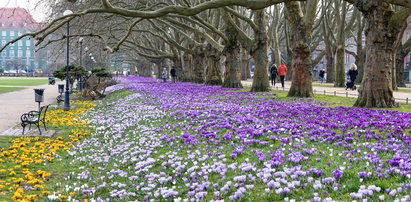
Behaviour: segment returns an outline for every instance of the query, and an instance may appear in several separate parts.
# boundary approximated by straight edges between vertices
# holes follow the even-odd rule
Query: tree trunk
[[[309,44],[311,40],[311,26],[308,26],[306,21],[300,14],[302,13],[300,5],[298,2],[288,2],[290,3],[285,3],[288,15],[292,33],[294,33],[292,41],[292,49],[293,51],[291,65],[290,67],[291,71],[291,77],[292,81],[290,89],[287,96],[300,97],[313,97],[312,84],[312,74],[309,62],[310,62],[310,53]]]
[[[326,80],[327,83],[333,83],[335,80],[335,76],[334,59],[334,55],[331,50],[329,53],[328,51],[325,57],[326,57],[326,71],[327,75]]]
[[[225,33],[228,38],[227,44],[226,44],[224,52],[225,52],[226,60],[227,65],[225,66],[224,79],[222,86],[222,87],[229,88],[243,88],[240,76],[241,76],[240,69],[240,43],[238,39],[238,33],[234,30],[230,29],[228,25],[225,30]]]
[[[175,67],[176,73],[178,80],[179,80],[184,77],[183,66],[182,67],[181,55],[179,51],[177,50],[173,50],[174,57],[172,59],[174,67]]]
[[[155,63],[157,67],[157,71],[156,76],[157,79],[161,79],[162,67],[162,62],[160,61],[156,61]]]
[[[221,70],[220,59],[220,55],[219,51],[215,49],[209,44],[207,47],[207,69],[206,84],[209,85],[222,85],[221,73],[220,68]]]
[[[248,65],[248,61],[247,57],[248,55],[246,50],[242,49],[241,54],[241,80],[246,80],[249,78],[247,77],[249,73],[248,74],[247,70],[249,71],[247,67]]]
[[[356,66],[357,64],[358,75],[356,81],[357,84],[362,82],[363,77],[364,73],[365,55],[365,50],[363,47],[363,31],[364,23],[362,20],[361,15],[357,15],[357,34],[356,32],[357,38],[356,44],[357,52],[355,58]]]
[[[206,61],[204,60],[206,59],[205,54],[204,48],[199,47],[195,47],[193,57],[193,73],[192,82],[197,83],[204,83],[204,75]]]
[[[397,86],[400,87],[406,87],[404,79],[404,61],[407,54],[408,53],[404,53],[402,44],[401,43],[397,50],[396,59],[396,66],[395,64],[396,70],[396,76]]]
[[[184,66],[183,70],[183,74],[181,78],[180,77],[181,81],[186,82],[191,82],[192,80],[192,56],[189,54],[185,53],[183,56]]]
[[[274,5],[274,19],[271,19],[275,21],[273,27],[274,25],[274,29],[272,35],[273,39],[273,43],[272,47],[273,53],[271,54],[275,55],[273,57],[274,60],[272,62],[278,67],[282,64],[281,55],[279,38],[278,33],[278,27],[280,16],[280,14],[279,5]]]
[[[141,60],[137,65],[137,69],[139,76],[150,78],[152,78],[153,74],[152,76],[152,63],[146,60]]]
[[[366,60],[364,68],[364,76],[361,87],[359,90],[359,96],[355,104],[358,107],[377,107],[382,108],[397,107],[393,94],[392,80],[393,76],[392,73],[394,61],[393,57],[396,50],[395,43],[397,38],[400,33],[398,28],[394,27],[390,19],[395,13],[383,3],[367,2],[362,9],[365,18],[368,25],[365,32],[366,38],[366,45],[367,49],[366,54]]]
[[[339,45],[338,46],[336,52],[336,59],[337,57],[336,64],[335,80],[334,85],[336,87],[344,87],[345,85],[345,64],[344,60],[345,56],[345,46]]]
[[[253,84],[252,82],[251,92],[264,92],[269,91],[269,87],[268,72],[267,70],[268,66],[268,58],[267,53],[268,47],[267,43],[268,39],[266,28],[267,23],[266,21],[265,10],[261,9],[254,12],[256,16],[255,17],[255,24],[260,28],[254,32],[255,38],[253,43],[253,47],[252,56],[254,60],[255,64],[254,73]]]
[[[344,33],[346,20],[346,1],[342,2],[342,5],[341,10],[338,2],[337,6],[338,4],[337,10],[338,8],[337,14],[339,21],[337,37],[336,64],[336,79],[334,85],[336,87],[344,87],[345,85],[345,42],[346,38]],[[340,13],[339,11],[341,11],[341,15]]]
[[[358,46],[357,48],[357,54],[355,58],[356,64],[357,65],[358,75],[356,81],[357,84],[362,83],[362,81],[364,73],[365,57],[366,57],[365,53],[365,49],[363,48],[358,49]]]

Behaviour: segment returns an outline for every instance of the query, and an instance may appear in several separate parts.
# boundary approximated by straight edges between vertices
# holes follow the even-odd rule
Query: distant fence
[[[313,89],[313,93],[315,94],[330,95],[336,96],[345,97],[357,98],[359,94],[357,93],[350,93],[349,91],[345,92],[329,91],[324,90],[318,91],[320,90]],[[409,104],[410,100],[408,97],[406,98],[394,98],[396,102],[401,103]],[[280,87],[275,87],[275,90],[290,90],[288,89],[284,89]],[[355,92],[357,91],[353,91],[351,92]]]
[[[52,76],[52,74],[40,73],[0,73],[0,76],[7,77],[48,77]]]

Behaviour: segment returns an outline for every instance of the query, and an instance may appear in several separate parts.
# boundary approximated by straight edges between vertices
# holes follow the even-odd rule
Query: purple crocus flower
[[[334,177],[334,178],[338,180],[339,179],[342,177],[343,173],[337,169],[333,171],[332,174]]]

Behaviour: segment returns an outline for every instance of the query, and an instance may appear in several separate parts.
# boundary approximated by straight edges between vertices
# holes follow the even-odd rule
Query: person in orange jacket
[[[281,80],[282,88],[284,88],[284,81],[287,70],[287,67],[283,64],[281,64],[278,69],[278,75],[279,75]]]

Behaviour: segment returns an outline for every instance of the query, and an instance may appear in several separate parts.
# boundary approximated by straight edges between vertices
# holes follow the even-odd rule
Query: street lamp
[[[82,47],[83,41],[83,37],[81,37],[79,38],[80,48],[80,66],[83,66],[82,53]],[[78,80],[78,89],[81,93],[83,89],[83,80],[81,76]]]
[[[86,46],[84,50],[85,50],[85,53],[86,57],[84,63],[85,61],[85,67],[86,71],[88,71],[87,66],[87,53],[89,49],[87,46]]]
[[[80,66],[83,66],[82,55],[82,51],[83,37],[81,37],[79,38],[80,48]]]
[[[70,110],[70,106],[69,89],[69,42],[70,26],[68,21],[67,23],[67,47],[66,52],[67,56],[66,75],[66,87],[64,103],[63,109],[64,111],[68,111]],[[64,17],[65,16],[69,15],[73,13],[71,10],[65,10],[63,13]]]

